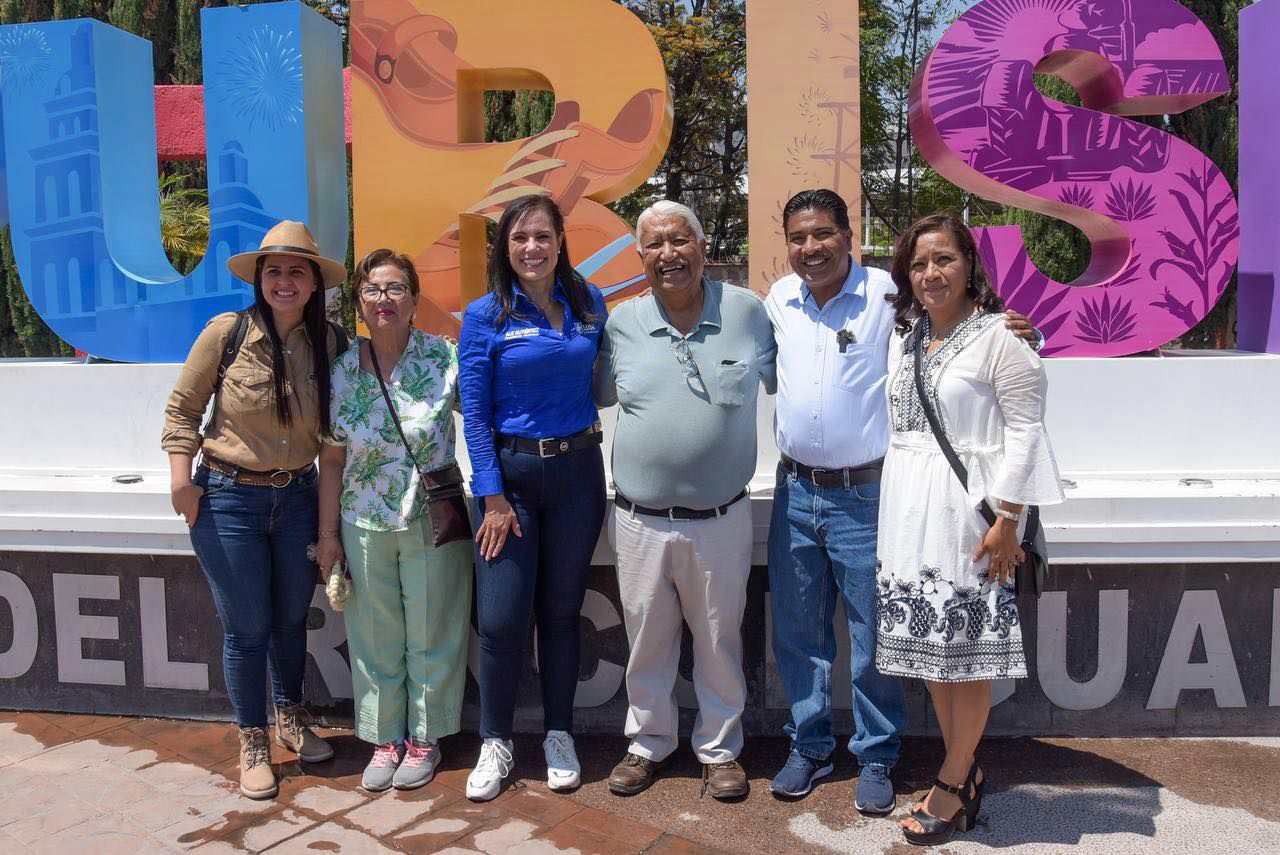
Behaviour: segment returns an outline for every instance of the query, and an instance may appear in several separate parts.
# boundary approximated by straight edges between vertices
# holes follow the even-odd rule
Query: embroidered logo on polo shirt
[[[504,340],[509,340],[538,335],[539,331],[537,327],[528,327],[524,328],[510,330],[503,335]]]
[[[596,332],[600,329],[598,323],[587,323],[579,321],[575,323],[574,327],[575,333],[582,334]]]

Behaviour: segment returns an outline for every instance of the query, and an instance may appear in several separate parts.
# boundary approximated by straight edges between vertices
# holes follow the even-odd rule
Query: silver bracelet
[[[1017,522],[1020,518],[1020,513],[1005,509],[997,505],[992,508],[993,512],[998,516],[1011,521]]]

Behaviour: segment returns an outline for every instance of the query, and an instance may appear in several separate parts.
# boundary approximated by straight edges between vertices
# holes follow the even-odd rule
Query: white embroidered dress
[[[1004,314],[979,313],[961,322],[923,363],[924,387],[948,437],[970,474],[967,494],[930,431],[914,382],[914,353],[904,352],[904,336],[895,333],[889,353],[890,446],[884,462],[879,519],[877,586],[877,667],[882,673],[951,682],[1027,676],[1015,591],[986,580],[987,557],[975,564],[971,559],[989,528],[976,507],[983,498],[1023,504],[1051,505],[1063,501],[1058,469],[1043,422],[1047,384],[1041,361],[1028,345],[1004,327]]]

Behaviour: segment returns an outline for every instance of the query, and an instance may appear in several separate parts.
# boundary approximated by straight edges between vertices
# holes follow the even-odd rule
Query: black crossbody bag
[[[1025,556],[1016,569],[1015,584],[1019,594],[1033,594],[1037,599],[1043,593],[1048,566],[1048,552],[1038,506],[1029,505],[1027,509],[1027,521],[1021,544]],[[926,393],[922,373],[924,353],[921,323],[917,321],[912,333],[914,337],[914,381],[921,405],[934,437],[956,476],[967,493],[969,480],[967,469],[959,458],[944,431]],[[985,498],[978,505],[977,509],[989,526],[994,526],[997,517]]]
[[[419,465],[403,430],[400,418],[382,376],[375,350],[370,341],[370,357],[383,397],[406,451],[427,490],[428,512],[432,526],[433,544],[438,547],[459,540],[472,540],[472,532],[467,511],[461,470],[456,462],[440,469],[425,473]]]

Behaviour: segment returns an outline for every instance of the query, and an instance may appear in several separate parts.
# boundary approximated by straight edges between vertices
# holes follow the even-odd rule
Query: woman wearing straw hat
[[[322,256],[305,224],[283,221],[268,231],[257,251],[238,254],[227,260],[233,275],[253,284],[255,301],[248,311],[215,316],[194,343],[167,405],[162,447],[170,456],[172,505],[189,525],[194,552],[208,580],[224,630],[224,677],[240,730],[241,792],[251,798],[272,798],[277,792],[267,733],[265,678],[270,671],[278,743],[309,763],[331,759],[333,750],[307,727],[301,701],[306,645],[306,619],[317,581],[316,564],[306,555],[317,531],[316,459],[322,432],[329,430],[329,363],[346,337],[324,319],[324,290],[345,280],[344,264]],[[202,430],[201,420],[212,397],[212,413]],[[202,456],[193,478],[192,463],[197,451]]]

